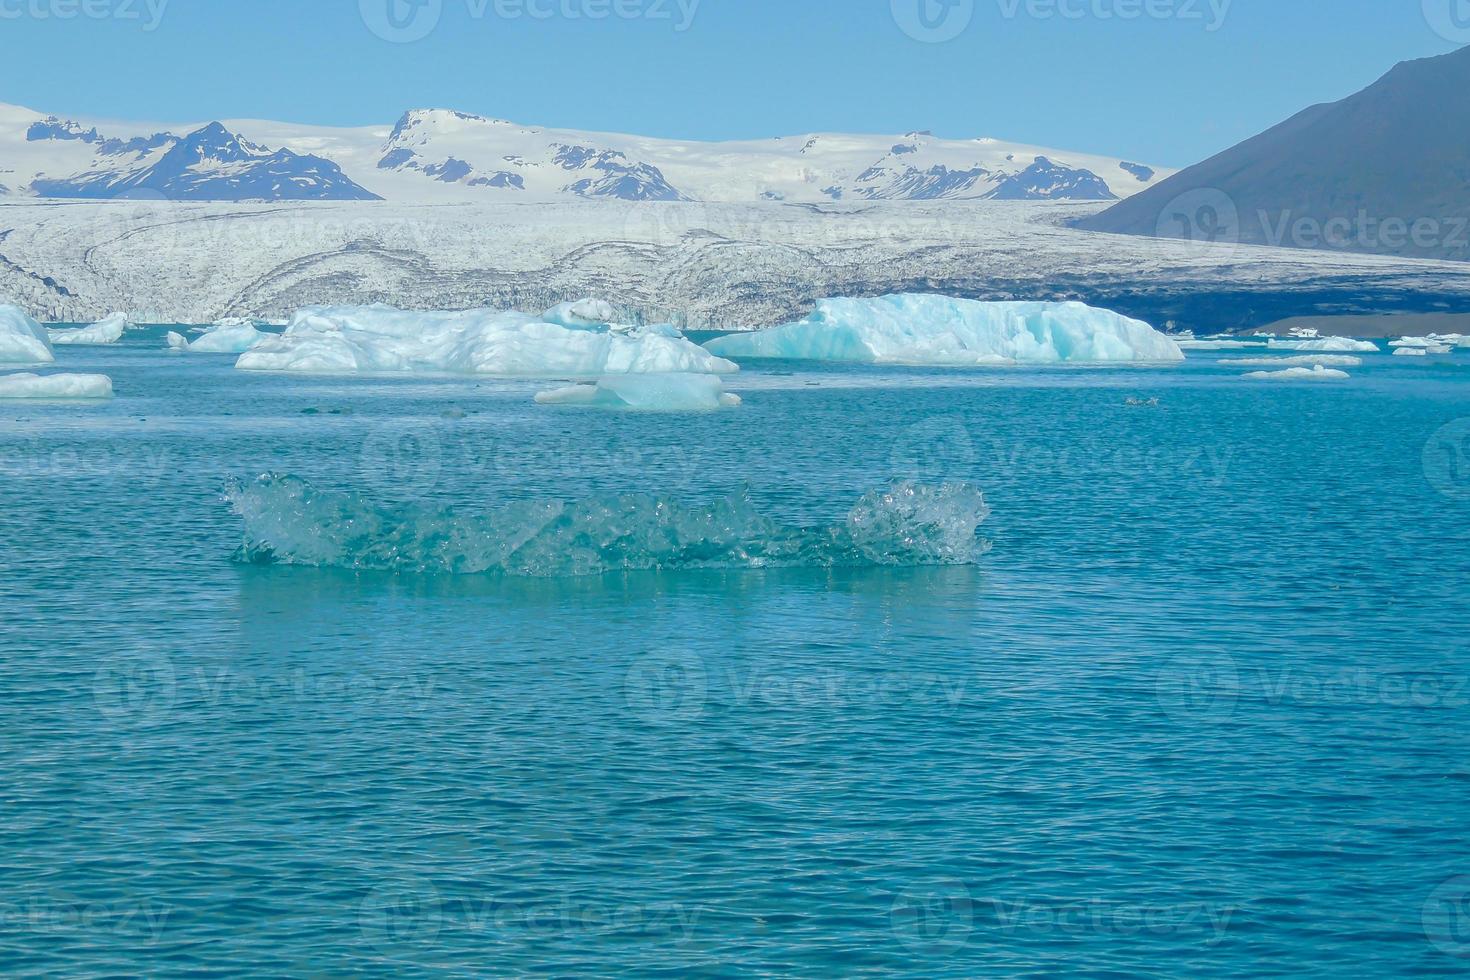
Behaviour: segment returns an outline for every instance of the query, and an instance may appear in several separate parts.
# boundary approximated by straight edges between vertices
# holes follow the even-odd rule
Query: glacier
[[[22,365],[45,364],[54,362],[55,356],[46,330],[19,307],[7,304],[0,304],[0,365]]]
[[[115,344],[120,340],[127,329],[133,325],[125,313],[113,313],[102,320],[90,325],[71,329],[48,329],[49,341],[54,345],[101,346]]]
[[[535,400],[538,404],[666,412],[708,411],[737,407],[743,403],[740,397],[724,391],[721,379],[717,375],[701,374],[637,374],[601,377],[595,384],[581,384],[537,393]]]
[[[56,374],[43,376],[34,374],[21,373],[10,375],[0,376],[0,399],[54,399],[61,400],[84,399],[107,399],[113,397],[113,386],[109,377],[101,375],[77,374]]]
[[[849,298],[824,299],[807,319],[760,331],[728,335],[706,343],[708,351],[731,358],[778,358],[911,365],[970,366],[1030,363],[1177,362],[1185,358],[1177,343],[1144,322],[1077,302],[982,302],[929,294],[900,294],[871,299]]]
[[[915,566],[975,564],[990,547],[976,532],[990,513],[981,491],[965,482],[929,486],[901,480],[863,496],[838,524],[804,528],[781,525],[761,514],[745,492],[712,503],[692,504],[653,494],[628,494],[575,501],[547,500],[516,501],[491,512],[468,513],[427,504],[382,507],[358,494],[322,491],[294,475],[266,474],[252,481],[228,484],[224,496],[245,527],[237,562],[408,572],[498,575],[541,578],[585,576],[625,570]]]
[[[1333,381],[1350,379],[1350,375],[1342,371],[1318,365],[1312,368],[1302,367],[1293,367],[1277,371],[1258,371],[1243,375],[1245,379],[1288,382],[1295,381]]]
[[[594,324],[571,327],[523,313],[488,310],[412,312],[381,305],[310,307],[297,312],[282,335],[272,338],[243,354],[235,365],[241,370],[284,371],[324,374],[379,373],[436,373],[544,377],[595,377],[620,374],[673,373],[721,374],[739,371],[737,366],[690,342],[668,326],[637,327]]]

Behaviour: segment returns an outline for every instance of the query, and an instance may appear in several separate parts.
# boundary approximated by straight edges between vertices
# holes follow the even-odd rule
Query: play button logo
[[[443,0],[359,0],[360,11],[364,23],[373,34],[390,43],[411,43],[424,39],[437,28],[442,12]]]

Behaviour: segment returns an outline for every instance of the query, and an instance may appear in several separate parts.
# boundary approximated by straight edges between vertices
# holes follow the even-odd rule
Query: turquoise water
[[[228,357],[169,356],[152,330],[115,349],[61,350],[60,368],[111,374],[119,396],[105,406],[5,403],[0,410],[0,973],[9,976],[1041,975],[1246,976],[1451,976],[1470,966],[1470,423],[1470,356],[1372,359],[1343,384],[1249,384],[1205,353],[1179,368],[960,372],[765,364],[731,382],[745,407],[706,416],[627,415],[535,406],[536,383],[434,379],[327,379],[236,374]],[[928,487],[967,482],[985,493],[988,552],[946,567],[695,568],[571,577],[421,574],[237,562],[244,526],[222,497],[227,482],[290,473],[325,493],[360,490],[365,506],[462,515],[623,494],[698,509],[738,495],[781,529],[839,528],[863,495],[898,478]]]

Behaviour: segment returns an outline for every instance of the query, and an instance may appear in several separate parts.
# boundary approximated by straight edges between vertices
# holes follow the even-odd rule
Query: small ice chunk
[[[579,385],[538,393],[535,397],[536,402],[546,405],[578,406],[646,411],[709,411],[740,406],[742,400],[736,395],[724,392],[719,376],[704,374],[642,374],[603,377],[594,384]]]
[[[5,304],[0,306],[0,365],[30,365],[53,363],[55,358],[47,332],[41,325],[17,306]]]
[[[127,329],[133,325],[125,313],[114,313],[92,325],[69,329],[48,329],[49,339],[53,345],[100,346],[114,344],[120,340]]]
[[[1407,356],[1422,357],[1427,356],[1429,352],[1425,348],[1419,347],[1401,347],[1393,351],[1394,356]]]
[[[167,344],[171,351],[186,352],[189,348],[189,343],[188,339],[178,332],[170,331],[166,337]]]
[[[576,329],[612,325],[617,316],[616,309],[609,303],[601,299],[585,298],[580,300],[561,303],[542,314],[542,321]]]
[[[107,399],[113,397],[112,381],[107,376],[82,374],[66,374],[40,375],[24,373],[0,376],[0,399],[53,399],[60,400],[83,399]]]
[[[756,332],[731,334],[709,342],[706,349],[731,358],[777,358],[917,365],[966,366],[1024,363],[1179,362],[1185,358],[1178,344],[1146,323],[1077,302],[985,302],[928,294],[904,294],[881,297],[824,299],[807,319]]]
[[[1345,372],[1318,365],[1312,368],[1294,367],[1278,371],[1261,371],[1249,373],[1243,376],[1248,379],[1274,381],[1327,381],[1346,380],[1351,377]]]
[[[1246,367],[1311,367],[1319,365],[1327,367],[1352,367],[1361,366],[1363,362],[1362,358],[1351,355],[1320,354],[1316,355],[1286,356],[1225,359],[1218,361],[1221,366]]]

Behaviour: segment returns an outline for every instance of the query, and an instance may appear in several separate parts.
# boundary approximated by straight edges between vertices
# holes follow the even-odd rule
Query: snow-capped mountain
[[[701,143],[534,127],[448,110],[410,110],[393,126],[334,129],[251,120],[215,122],[160,131],[152,128],[66,119],[0,105],[0,195],[89,199],[148,196],[174,200],[385,200],[404,203],[513,203],[582,198],[630,201],[789,202],[957,200],[962,199],[1105,201],[1130,197],[1169,173],[1129,161],[982,139],[945,141],[923,131],[896,137],[824,134],[756,141]]]
[[[1470,260],[1470,47],[1449,54],[1400,64],[1367,89],[1336,103],[1313,106],[1260,135],[1156,184],[1150,189],[1082,222],[1082,227],[1107,232],[1456,260]]]
[[[124,138],[103,136],[96,127],[86,128],[75,122],[49,117],[26,126],[25,141],[38,147],[56,143],[67,148],[58,158],[62,167],[34,175],[24,187],[36,197],[80,199],[151,198],[171,200],[222,201],[263,200],[371,200],[377,197],[348,179],[336,164],[319,157],[299,155],[287,149],[273,151],[250,142],[215,122],[180,137],[166,132]],[[81,159],[79,151],[91,153],[84,170],[62,175],[72,161]]]

